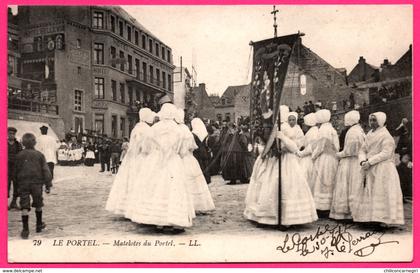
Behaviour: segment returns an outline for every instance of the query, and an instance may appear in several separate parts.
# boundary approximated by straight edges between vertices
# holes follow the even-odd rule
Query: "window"
[[[146,36],[144,35],[142,35],[142,48],[145,49],[146,49]]]
[[[163,70],[162,72],[162,84],[163,84],[162,86],[165,90],[166,88],[166,74]]]
[[[126,56],[128,57],[128,72],[129,74],[133,74],[133,63],[132,56],[130,55]]]
[[[111,15],[111,30],[112,32],[116,32],[116,21],[115,17]]]
[[[104,78],[101,78],[95,77],[95,82],[94,80],[95,88],[95,97],[99,99],[104,99]]]
[[[125,119],[126,118],[122,117],[120,119],[120,125],[121,137],[124,137],[125,135]]]
[[[139,43],[139,33],[136,29],[135,31],[135,43],[138,47]]]
[[[99,43],[95,43],[94,46],[94,64],[104,64],[104,44]]]
[[[81,67],[79,66],[78,65],[77,70],[78,75],[82,75],[81,74],[82,70],[81,72]]]
[[[153,42],[150,38],[149,40],[149,52],[152,53],[153,53]]]
[[[143,62],[142,65],[143,81],[146,82],[147,82],[147,66],[146,62]]]
[[[8,55],[8,72],[10,75],[14,75],[15,73],[16,62],[15,61],[15,57],[11,55]]]
[[[158,69],[156,69],[156,85],[160,86],[160,70]]]
[[[127,26],[127,40],[131,42],[131,39],[132,31],[130,26]]]
[[[120,51],[120,70],[123,71],[125,70],[125,61],[124,52],[122,51]]]
[[[117,136],[117,117],[116,115],[112,115],[111,128],[111,133],[112,137],[116,138]]]
[[[171,62],[171,53],[169,49],[167,51],[167,61],[170,62]]]
[[[137,79],[140,79],[140,63],[139,59],[135,59],[135,74]]]
[[[171,91],[172,91],[172,76],[168,74],[168,90]]]
[[[154,75],[154,71],[153,66],[150,65],[149,68],[149,78],[150,76],[149,81],[151,83],[153,83]]]
[[[120,99],[121,103],[125,103],[125,85],[124,83],[120,83]]]
[[[159,48],[159,44],[157,43],[155,43],[155,52],[156,56],[160,57],[159,56],[160,52]]]
[[[110,50],[111,60],[111,66],[115,68],[116,66],[116,48],[111,46]]]
[[[131,86],[130,87],[129,85],[128,90],[129,104],[132,105],[133,105],[133,90]]]
[[[78,111],[82,111],[83,95],[83,91],[79,90],[75,90],[74,93],[74,110]]]
[[[123,22],[121,21],[119,21],[119,35],[123,37],[124,35],[124,29]]]
[[[115,101],[117,101],[117,84],[115,80],[111,80],[111,85],[112,95],[112,99]]]
[[[103,29],[104,26],[103,21],[104,18],[102,17],[104,16],[103,12],[94,12],[93,17],[93,28],[102,29]]]
[[[163,56],[161,56],[163,60],[167,59],[165,57],[165,52],[166,52],[164,47],[162,45],[161,51],[161,55]]]
[[[77,49],[81,48],[81,39],[77,39],[76,42],[76,48],[79,48]]]
[[[104,132],[104,115],[102,114],[95,114],[95,131],[99,134],[103,134]]]

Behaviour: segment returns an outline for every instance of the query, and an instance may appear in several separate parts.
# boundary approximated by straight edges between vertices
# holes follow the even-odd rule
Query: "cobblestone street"
[[[44,220],[47,224],[45,231],[40,234],[35,233],[35,217],[32,210],[30,216],[30,222],[31,238],[53,238],[77,236],[77,237],[97,235],[106,236],[132,236],[148,234],[152,232],[149,228],[138,225],[108,212],[104,209],[113,180],[113,176],[99,172],[99,165],[97,164],[93,167],[87,167],[83,166],[71,167],[56,166],[54,186],[50,195],[44,195]],[[198,216],[194,221],[194,226],[186,230],[185,235],[208,234],[239,235],[243,234],[268,236],[277,235],[280,231],[273,229],[259,228],[254,224],[244,219],[242,215],[244,208],[244,201],[248,184],[236,185],[227,185],[220,176],[213,176],[210,188],[217,210],[211,214]],[[21,222],[20,211],[13,210],[9,212],[9,240],[20,239]],[[411,204],[405,204],[405,211],[406,225],[401,228],[388,230],[389,232],[405,234],[411,231]],[[315,231],[318,226],[334,222],[330,220],[324,219],[309,225],[293,228],[293,231],[309,232]]]

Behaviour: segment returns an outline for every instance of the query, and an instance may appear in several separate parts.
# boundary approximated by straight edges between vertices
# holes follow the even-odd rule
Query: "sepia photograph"
[[[7,258],[9,263],[267,263],[290,262],[409,262],[413,260],[413,197],[412,81],[413,5],[200,5],[58,6],[8,5],[7,32],[7,76],[8,204]]]

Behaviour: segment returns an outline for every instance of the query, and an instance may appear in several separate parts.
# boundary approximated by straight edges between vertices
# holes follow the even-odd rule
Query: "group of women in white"
[[[344,114],[344,125],[350,127],[346,134],[343,148],[340,152],[338,134],[330,122],[331,114],[329,110],[323,109],[305,116],[304,123],[309,128],[305,135],[297,122],[297,113],[289,111],[289,106],[281,105],[280,109],[281,125],[277,135],[281,149],[281,176],[279,180],[279,157],[260,155],[256,160],[246,197],[245,217],[260,224],[289,226],[315,222],[320,215],[339,220],[351,219],[355,222],[368,222],[379,227],[404,224],[402,194],[398,175],[394,162],[395,142],[385,126],[386,115],[380,111],[369,115],[370,130],[366,136],[359,123],[360,113],[354,110]],[[279,219],[279,201],[281,205],[281,219]],[[278,193],[281,182],[281,201]]]
[[[167,233],[176,233],[183,232],[185,227],[191,227],[193,219],[199,213],[205,213],[215,209],[209,189],[197,159],[193,155],[193,151],[198,147],[194,135],[197,136],[198,141],[203,141],[207,135],[207,130],[201,119],[196,118],[191,121],[192,131],[184,123],[184,110],[176,108],[172,103],[165,103],[157,114],[146,108],[142,108],[139,112],[140,121],[131,132],[128,151],[122,162],[114,181],[106,205],[106,210],[121,215],[137,223],[155,226],[157,230]],[[154,124],[155,116],[159,116],[159,120]]]

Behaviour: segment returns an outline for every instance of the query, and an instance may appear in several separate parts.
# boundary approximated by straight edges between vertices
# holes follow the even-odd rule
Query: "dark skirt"
[[[221,166],[222,170],[222,176],[224,180],[239,180],[243,182],[247,182],[251,176],[254,161],[252,156],[247,152],[232,152],[230,153],[226,152],[222,154]]]

